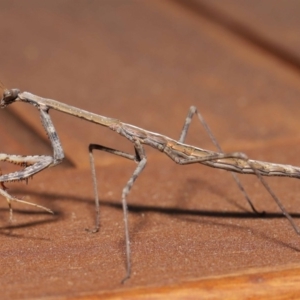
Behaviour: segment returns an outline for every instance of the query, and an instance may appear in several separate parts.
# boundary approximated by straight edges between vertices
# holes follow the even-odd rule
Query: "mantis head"
[[[3,94],[2,98],[0,102],[0,107],[3,108],[16,101],[20,92],[20,90],[18,89],[9,89],[11,90],[5,89],[3,93]]]

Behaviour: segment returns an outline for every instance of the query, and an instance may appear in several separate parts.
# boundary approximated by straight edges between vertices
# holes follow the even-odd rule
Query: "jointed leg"
[[[48,113],[48,109],[47,107],[43,108],[40,107],[39,109],[42,123],[45,130],[51,143],[51,145],[53,149],[53,158],[52,163],[48,166],[50,167],[54,166],[62,162],[64,155],[63,149],[56,131],[49,114]]]
[[[8,203],[10,210],[10,214],[12,218],[12,214],[11,201],[14,201],[31,205],[45,210],[51,213],[54,213],[49,209],[39,205],[22,200],[16,198],[8,194],[4,185],[5,182],[9,182],[25,180],[39,172],[48,167],[54,166],[62,161],[64,155],[59,139],[57,135],[51,119],[48,113],[48,108],[39,108],[42,123],[47,133],[51,143],[54,152],[53,157],[49,156],[38,155],[34,156],[8,155],[9,154],[0,153],[0,161],[3,161],[19,165],[26,167],[22,170],[7,174],[3,175],[0,172],[0,181],[2,189],[0,189],[0,194],[5,197]]]
[[[42,123],[45,129],[51,143],[53,150],[53,157],[40,155],[32,156],[10,155],[2,153],[0,155],[0,161],[4,161],[16,164],[23,166],[27,166],[23,170],[8,174],[0,176],[0,182],[16,181],[20,180],[24,180],[30,177],[48,167],[54,166],[60,163],[64,157],[64,153],[57,134],[51,119],[47,111],[47,108],[39,108]]]
[[[300,230],[284,207],[280,200],[274,193],[262,176],[245,154],[241,153],[234,153],[235,157],[246,161],[260,181],[265,188],[274,200],[284,215],[288,220],[296,232],[296,233],[300,235]],[[186,119],[179,141],[182,142],[184,141],[192,118],[195,113],[197,113],[198,118],[202,124],[209,135],[211,139],[220,152],[223,153],[223,152],[220,146],[213,135],[208,125],[205,121],[201,114],[197,111],[196,107],[192,106]],[[264,212],[260,213],[255,209],[249,197],[245,191],[243,187],[235,173],[231,172],[238,185],[240,189],[243,193],[254,212],[260,214],[264,214]],[[216,159],[207,155],[207,161],[215,160]],[[202,158],[202,162],[206,160]],[[230,159],[230,153],[228,157]],[[228,154],[224,154],[225,156]]]
[[[125,232],[126,254],[126,258],[127,268],[126,275],[122,282],[123,283],[130,278],[131,272],[131,260],[130,241],[128,223],[128,214],[127,201],[126,199],[135,181],[144,168],[147,161],[144,149],[138,140],[134,141],[135,155],[133,155],[120,151],[103,146],[94,144],[91,144],[89,147],[90,160],[93,180],[95,199],[96,209],[96,224],[94,232],[99,230],[100,223],[99,214],[99,201],[97,185],[96,174],[93,154],[93,150],[99,150],[103,151],[119,156],[135,161],[138,165],[133,173],[131,177],[123,189],[122,194],[122,202],[124,221]]]
[[[218,150],[219,152],[223,153],[223,151],[221,147],[212,133],[212,132],[208,125],[204,119],[195,106],[191,106],[188,115],[186,118],[179,141],[180,142],[184,143],[187,134],[192,118],[196,113],[200,121],[205,130],[209,136],[211,140]],[[237,175],[233,172],[231,172],[232,175],[239,188],[243,194],[251,208],[256,214],[262,215],[266,212],[258,212],[255,208],[250,198],[244,188]]]
[[[113,149],[101,145],[95,144],[90,144],[89,147],[89,153],[90,161],[92,176],[94,192],[95,199],[96,215],[96,219],[95,228],[90,231],[94,232],[98,232],[100,227],[100,214],[99,199],[97,183],[96,172],[93,153],[93,150],[98,150],[106,152],[126,158],[137,162],[139,161],[137,157],[133,155],[126,153],[125,152]]]
[[[12,220],[13,214],[12,205],[11,207],[11,202],[14,201],[19,203],[23,203],[24,204],[33,206],[44,210],[52,214],[53,214],[53,211],[43,206],[30,202],[19,199],[7,193],[3,184],[1,184],[2,188],[1,190],[0,188],[0,193],[6,200],[8,204],[10,213],[10,220]]]

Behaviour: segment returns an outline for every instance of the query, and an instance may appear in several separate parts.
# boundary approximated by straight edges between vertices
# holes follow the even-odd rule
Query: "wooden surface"
[[[300,120],[299,98],[300,94],[299,20],[300,6],[298,1],[209,0],[109,1],[0,1],[1,30],[0,77],[7,87],[29,91],[35,94],[65,102],[93,112],[118,119],[178,139],[189,107],[195,104],[206,119],[225,152],[240,151],[255,159],[300,166],[299,154]],[[291,299],[300,295],[300,239],[268,195],[253,176],[240,176],[257,209],[268,212],[265,218],[257,218],[251,211],[228,173],[199,165],[178,166],[162,154],[147,148],[148,164],[128,197],[133,276],[123,285],[119,284],[125,273],[124,237],[120,199],[122,189],[135,167],[132,162],[101,153],[96,153],[101,209],[101,231],[97,234],[89,234],[84,230],[94,225],[94,203],[87,148],[89,143],[97,143],[133,153],[132,145],[115,133],[100,127],[51,110],[51,115],[65,150],[66,159],[62,165],[38,174],[28,184],[14,183],[7,185],[11,194],[48,207],[55,211],[54,217],[27,206],[15,205],[13,223],[8,222],[9,215],[5,199],[1,202],[0,273],[1,299],[106,299],[196,299],[221,299],[262,298]],[[12,154],[52,154],[35,108],[19,103],[0,111],[1,152]],[[267,178],[269,183],[299,225],[299,205],[300,183],[297,179]],[[195,118],[187,142],[204,148],[215,149]],[[2,172],[6,173],[19,168],[1,163]]]

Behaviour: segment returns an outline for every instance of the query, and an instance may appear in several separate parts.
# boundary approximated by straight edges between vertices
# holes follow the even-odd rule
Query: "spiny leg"
[[[223,153],[223,151],[221,147],[217,141],[210,128],[204,119],[195,106],[191,106],[190,109],[185,121],[179,140],[179,142],[184,143],[187,134],[192,118],[196,113],[198,117],[198,118],[211,140],[218,150],[219,152]],[[264,215],[265,213],[264,211],[262,212],[257,211],[238,177],[234,172],[231,172],[232,175],[240,190],[243,194],[248,203],[253,211],[254,212],[259,215]]]
[[[0,193],[6,200],[8,204],[10,213],[10,221],[12,221],[13,215],[13,211],[11,203],[13,201],[33,206],[47,211],[48,212],[53,214],[53,211],[43,206],[41,206],[37,204],[22,200],[15,197],[6,192],[7,188],[4,184],[4,182],[12,181],[12,178],[16,178],[15,174],[19,172],[17,172],[3,175],[0,169],[0,182],[1,186]],[[17,161],[19,162],[20,160],[20,156],[16,155],[6,155],[9,157],[13,159],[16,157],[18,157]],[[19,177],[19,180],[26,180],[26,178],[22,177]],[[28,162],[28,157],[24,157],[26,162],[27,164]],[[31,174],[32,177],[36,172],[33,172]],[[4,180],[8,178],[11,180]],[[21,175],[23,171],[20,171]],[[28,174],[28,171],[24,173]],[[13,181],[18,180],[17,178]],[[0,158],[1,156],[3,154],[0,154]],[[27,169],[30,168],[29,166]],[[37,168],[33,169],[36,170],[36,169]],[[8,161],[11,162],[13,161]]]
[[[26,167],[22,170],[21,170],[0,176],[0,182],[9,182],[25,180],[31,177],[37,173],[48,167],[52,164],[53,160],[52,156],[37,155],[33,156],[11,155],[3,153],[0,153],[0,161],[6,162]]]
[[[13,181],[23,180],[28,178],[48,167],[51,167],[61,163],[64,157],[64,153],[58,136],[49,114],[48,113],[48,107],[39,107],[40,114],[41,120],[52,146],[53,152],[53,157],[49,156],[40,155],[31,156],[11,155],[0,153],[0,161],[4,161],[25,166],[26,166],[23,170],[8,174],[0,176],[0,182],[4,182]]]
[[[25,203],[45,210],[51,213],[54,213],[49,209],[39,205],[22,200],[16,198],[8,194],[5,190],[6,189],[3,183],[6,182],[25,180],[37,173],[48,167],[54,166],[60,163],[64,157],[64,153],[57,134],[51,119],[48,113],[48,107],[39,107],[40,115],[42,122],[52,146],[53,150],[53,157],[49,156],[30,156],[10,155],[2,153],[0,155],[0,161],[4,161],[25,166],[27,166],[22,170],[0,176],[0,182],[3,189],[0,189],[0,194],[4,196],[8,203],[10,210],[10,214],[12,218],[12,214],[11,201],[17,201],[15,202]]]
[[[100,226],[99,213],[99,202],[97,184],[95,167],[93,153],[94,149],[103,151],[132,160],[138,163],[138,165],[133,173],[131,177],[123,189],[122,194],[122,202],[124,221],[125,234],[126,254],[126,275],[122,281],[123,284],[131,275],[131,255],[130,242],[128,220],[128,212],[127,201],[126,199],[135,181],[146,165],[147,161],[144,149],[139,140],[135,139],[134,141],[135,155],[133,155],[117,150],[109,148],[104,146],[93,144],[89,145],[89,150],[90,158],[94,188],[96,208],[97,217],[96,218],[96,226],[94,231],[98,231]]]

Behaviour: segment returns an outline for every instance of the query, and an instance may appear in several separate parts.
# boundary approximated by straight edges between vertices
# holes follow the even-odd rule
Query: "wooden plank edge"
[[[160,287],[148,287],[142,288],[126,289],[126,282],[124,288],[113,292],[106,292],[97,294],[76,296],[70,299],[83,300],[92,300],[107,299],[111,300],[126,299],[147,299],[151,300],[162,299],[249,299],[296,299],[300,298],[300,264],[273,269],[267,268],[250,270],[243,273],[237,274],[237,273],[224,276],[205,278],[200,280],[178,283],[179,284]]]

